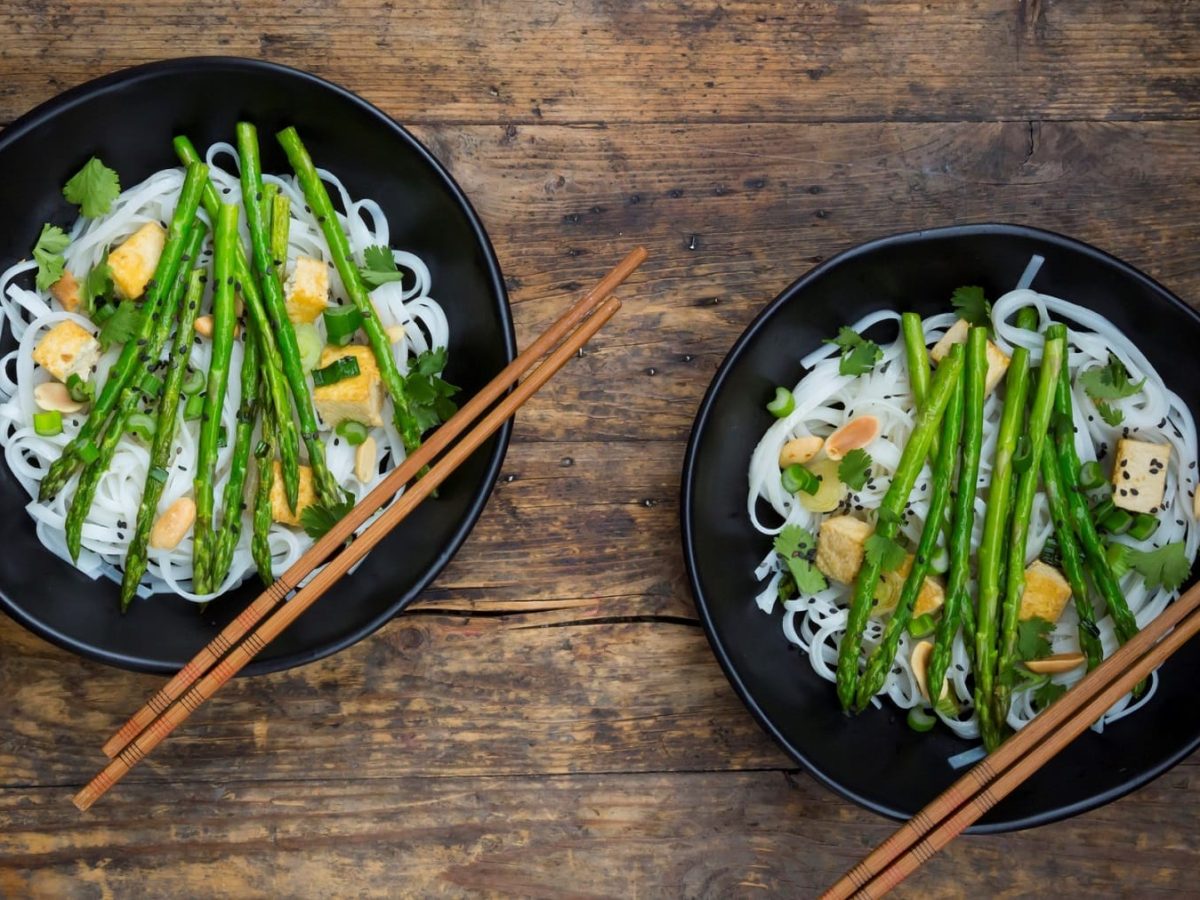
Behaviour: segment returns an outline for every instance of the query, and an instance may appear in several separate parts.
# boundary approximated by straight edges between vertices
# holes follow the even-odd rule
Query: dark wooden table
[[[1200,300],[1200,3],[981,1],[961,3],[699,0],[240,2],[222,9],[172,0],[0,3],[0,124],[89,77],[169,55],[233,53],[307,68],[360,93],[415,131],[463,184],[496,242],[522,342],[546,326],[577,286],[590,283],[637,242],[652,252],[616,321],[519,418],[501,482],[473,536],[416,609],[348,651],[306,668],[234,684],[91,813],[79,816],[68,798],[97,767],[99,743],[159,682],[77,659],[0,620],[0,896],[369,895],[464,893],[648,896],[814,895],[894,827],[842,800],[796,769],[744,711],[710,654],[685,583],[677,529],[679,464],[695,407],[723,354],[764,302],[814,263],[857,242],[894,231],[958,222],[1009,220],[1065,231],[1124,257],[1191,301]],[[1190,760],[1131,797],[1070,821],[1010,836],[960,839],[905,888],[910,896],[1195,894],[1200,863],[1200,769]]]

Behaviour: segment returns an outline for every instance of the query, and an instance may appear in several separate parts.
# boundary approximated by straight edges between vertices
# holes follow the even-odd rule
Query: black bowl
[[[291,171],[272,134],[286,125],[296,125],[318,165],[338,173],[353,197],[375,197],[389,216],[394,244],[418,253],[430,266],[434,295],[442,299],[452,328],[447,378],[472,396],[514,356],[515,340],[500,268],[489,240],[475,212],[448,173],[414,137],[362,98],[309,74],[273,64],[230,58],[172,60],[134,68],[80,86],[28,113],[0,135],[0,171],[6,172],[0,242],[0,267],[29,254],[43,222],[70,223],[75,211],[62,200],[61,186],[93,153],[117,170],[126,186],[176,162],[170,140],[184,132],[202,149],[217,140],[233,141],[235,122],[244,118],[259,125],[266,172]],[[117,586],[105,578],[94,582],[44,549],[24,508],[28,498],[6,466],[0,464],[0,601],[11,616],[37,633],[73,651],[125,668],[163,672],[177,670],[259,591],[255,578],[211,604],[202,616],[194,604],[166,594],[138,602],[125,617],[117,613]],[[437,500],[424,504],[345,579],[246,668],[252,674],[284,669],[336,652],[372,632],[412,601],[450,560],[478,518],[498,474],[511,432],[508,424],[445,483]],[[12,349],[11,337],[0,352]]]
[[[1046,257],[1034,288],[1092,306],[1127,331],[1193,411],[1200,409],[1200,383],[1195,379],[1194,348],[1200,340],[1200,316],[1146,275],[1093,247],[1050,232],[1010,225],[969,225],[897,235],[859,246],[823,263],[786,289],[749,325],[720,368],[698,413],[685,461],[682,490],[682,522],[685,557],[697,606],[715,653],[739,695],[769,733],[813,775],[854,802],[892,818],[909,818],[957,778],[946,759],[970,746],[942,728],[920,735],[906,727],[904,712],[887,705],[851,719],[841,713],[832,685],[817,676],[783,636],[778,614],[764,615],[752,600],[758,589],[752,573],[770,545],[746,520],[746,474],[752,450],[772,419],[763,407],[777,384],[794,385],[801,373],[798,360],[839,328],[878,308],[913,309],[925,315],[945,310],[952,289],[963,284],[981,284],[992,298],[1012,288],[1033,253]],[[1041,825],[1104,804],[1151,780],[1192,752],[1200,742],[1200,711],[1192,696],[1194,673],[1200,670],[1200,642],[1192,642],[1161,668],[1157,694],[1138,714],[1108,727],[1101,736],[1089,731],[983,818],[973,831],[994,832]]]

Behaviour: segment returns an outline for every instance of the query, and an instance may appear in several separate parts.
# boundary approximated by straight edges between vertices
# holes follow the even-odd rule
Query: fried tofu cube
[[[1035,560],[1025,571],[1025,584],[1019,611],[1019,620],[1026,620],[1037,617],[1051,623],[1057,622],[1072,594],[1070,585],[1059,570],[1039,560]]]
[[[382,411],[384,390],[381,377],[371,349],[360,345],[351,345],[344,347],[324,347],[319,366],[324,367],[343,357],[352,356],[358,361],[359,375],[341,380],[330,385],[315,387],[313,393],[314,404],[323,421],[332,427],[346,420],[353,420],[369,426],[383,425]]]
[[[985,395],[989,396],[1004,377],[1012,359],[990,340],[987,344],[987,356],[988,366],[985,381]],[[970,326],[966,320],[958,319],[930,351],[930,356],[935,363],[940,362],[949,352],[953,345],[966,342]]]
[[[114,285],[119,293],[127,299],[136,299],[141,297],[154,274],[165,245],[166,231],[158,222],[147,222],[108,255],[108,263]]]
[[[285,287],[287,315],[292,323],[311,323],[321,316],[328,305],[329,283],[328,271],[324,262],[309,257],[299,256],[296,261],[294,269],[288,278]]]
[[[908,554],[904,562],[899,568],[882,574],[874,598],[871,614],[879,616],[892,612],[898,603],[905,582],[912,568],[915,558],[912,554]],[[937,611],[945,603],[945,592],[942,583],[936,577],[926,576],[914,604],[913,617]]]
[[[73,321],[64,321],[50,329],[40,340],[33,353],[33,359],[59,381],[65,382],[73,373],[85,381],[89,379],[93,369],[101,354],[100,344],[93,335]]]
[[[314,504],[316,500],[311,467],[303,465],[299,465],[299,476],[297,506],[294,512],[289,507],[283,481],[282,468],[280,460],[273,460],[273,477],[270,495],[272,518],[276,522],[295,527],[301,527],[300,514],[305,508]]]
[[[822,522],[818,537],[815,564],[819,571],[832,580],[847,584],[852,583],[862,565],[865,553],[865,542],[873,532],[873,527],[868,523],[847,515],[829,517]]]
[[[77,311],[81,303],[80,285],[71,270],[64,270],[62,276],[50,286],[50,294],[57,299],[65,310],[69,312]]]
[[[1117,442],[1112,480],[1113,484],[1112,500],[1115,506],[1137,513],[1157,513],[1163,502],[1166,484],[1166,471],[1171,452],[1171,446],[1124,438]]]

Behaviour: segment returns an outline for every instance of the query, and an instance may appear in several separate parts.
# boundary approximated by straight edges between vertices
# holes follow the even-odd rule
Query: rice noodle
[[[1115,325],[1091,309],[1029,289],[1044,260],[1034,256],[1015,288],[993,304],[992,317],[996,343],[1009,354],[1016,345],[1029,348],[1033,365],[1041,361],[1041,337],[1012,324],[1018,308],[1036,307],[1042,328],[1053,319],[1069,326],[1067,363],[1074,383],[1082,371],[1107,364],[1110,351],[1126,366],[1134,382],[1146,378],[1145,388],[1132,397],[1113,403],[1125,414],[1121,429],[1104,424],[1091,398],[1080,387],[1073,387],[1077,450],[1083,462],[1104,458],[1124,432],[1141,440],[1170,443],[1172,450],[1159,528],[1148,540],[1135,541],[1126,534],[1112,539],[1146,551],[1182,540],[1188,560],[1195,560],[1200,534],[1192,518],[1192,494],[1197,488],[1197,436],[1192,414],[1180,397],[1168,388],[1141,351]],[[881,421],[880,437],[868,448],[873,460],[872,478],[863,490],[848,493],[838,512],[851,512],[872,522],[912,428],[914,415],[902,337],[882,334],[880,326],[900,319],[896,311],[873,312],[850,327],[881,344],[882,359],[871,372],[858,377],[840,376],[834,346],[826,344],[800,360],[807,372],[793,390],[795,411],[771,425],[753,452],[749,468],[748,517],[763,535],[777,535],[786,525],[797,525],[817,534],[822,514],[809,512],[782,487],[778,459],[784,442],[808,434],[824,436],[856,416],[871,413]],[[838,647],[845,628],[851,588],[833,581],[820,593],[782,602],[785,638],[805,652],[814,671],[825,680],[835,681]],[[954,639],[948,679],[962,712],[957,718],[938,715],[960,738],[978,738],[967,653],[961,632]],[[895,660],[879,695],[906,709],[923,702],[909,662],[915,640],[905,630]],[[1121,588],[1141,628],[1159,614],[1178,594],[1161,588],[1150,590],[1135,571],[1121,579]],[[931,472],[927,463],[917,478],[900,531],[915,546],[928,511]],[[979,486],[989,485],[1002,403],[1001,390],[986,400]],[[763,587],[754,600],[765,613],[774,611],[784,562],[771,550],[754,572]],[[1054,528],[1044,495],[1038,492],[1032,512],[1026,556],[1027,564],[1037,557]],[[1055,653],[1079,651],[1078,618],[1070,603],[1055,626],[1049,640]],[[1009,726],[1019,730],[1036,715],[1032,689],[1015,691],[1008,719]],[[1156,673],[1146,694],[1134,705],[1128,695],[1115,704],[1095,726],[1099,729],[1135,711],[1151,698],[1159,680]],[[950,312],[924,319],[926,345],[934,344],[956,320]],[[1097,622],[1106,657],[1119,646],[1112,619],[1106,613]],[[971,551],[976,551],[981,538],[985,496],[976,496]],[[880,620],[871,618],[864,637],[864,654],[869,654],[883,637]],[[1085,674],[1079,669],[1052,678],[1069,687]]]
[[[43,546],[70,563],[63,526],[78,480],[77,474],[57,496],[43,504],[36,499],[40,478],[86,419],[86,412],[65,416],[63,433],[54,437],[36,436],[32,427],[34,387],[49,376],[33,363],[32,352],[43,332],[68,318],[94,333],[97,329],[88,318],[63,311],[57,301],[33,286],[34,261],[19,261],[0,274],[0,337],[7,326],[19,347],[0,358],[0,442],[7,464],[31,498],[27,508]],[[85,520],[78,568],[90,576],[121,581],[121,569],[135,523],[148,467],[147,445],[126,434],[99,484],[91,511]],[[77,220],[69,231],[70,243],[64,253],[67,268],[81,280],[114,247],[147,222],[169,223],[183,180],[182,167],[159,171],[121,193],[103,218]],[[370,296],[384,325],[405,325],[405,337],[393,345],[400,372],[407,372],[410,359],[425,350],[447,347],[450,332],[443,309],[430,294],[432,283],[428,266],[413,253],[392,251],[398,266],[413,278],[377,288]],[[137,593],[172,592],[193,601],[205,601],[234,587],[255,571],[249,548],[251,529],[248,510],[229,573],[215,594],[192,593],[192,535],[171,551],[150,549],[148,570]],[[354,475],[355,450],[326,427],[320,428],[331,474],[357,501],[405,457],[402,441],[392,425],[390,398],[382,414],[387,425],[370,429],[379,447],[374,478],[364,485]],[[291,199],[288,271],[301,254],[324,261],[329,266],[331,293],[344,301],[345,293],[322,232],[293,176],[264,175]],[[338,218],[359,261],[367,246],[391,244],[389,224],[379,204],[370,199],[353,200],[336,175],[321,169],[319,173],[343,207]],[[200,423],[180,421],[159,512],[192,490]],[[217,142],[205,153],[212,179],[224,201],[240,204],[239,159],[232,145]],[[269,536],[275,572],[286,570],[313,542],[305,533],[274,523]],[[235,341],[222,421],[230,436],[235,432],[240,393],[241,341]],[[229,472],[233,442],[218,451],[214,496],[220,500]],[[189,360],[194,369],[207,371],[211,343],[194,343]],[[92,380],[102,385],[121,348],[113,346],[101,359]],[[211,256],[211,239],[201,253],[206,262]],[[243,240],[248,244],[245,216],[240,218]],[[319,319],[315,324],[324,338],[324,323]]]

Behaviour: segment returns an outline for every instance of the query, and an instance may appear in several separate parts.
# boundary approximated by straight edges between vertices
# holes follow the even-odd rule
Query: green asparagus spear
[[[924,523],[913,563],[902,589],[898,602],[886,627],[882,641],[870,656],[858,688],[856,709],[861,712],[882,687],[893,664],[900,641],[909,623],[915,602],[928,574],[948,502],[951,482],[957,456],[955,451],[959,444],[963,414],[963,378],[958,378],[944,413],[942,427],[942,452],[938,455],[933,471],[928,515]],[[940,680],[928,681],[933,703],[938,699]],[[963,352],[961,347],[956,347],[954,352],[961,357]]]
[[[933,686],[942,684],[949,666],[953,641],[971,601],[967,589],[970,573],[971,539],[974,523],[974,509],[981,452],[987,364],[987,328],[975,326],[970,329],[966,345],[962,458],[952,512],[952,532],[950,544],[950,567],[947,579],[944,604],[928,669],[928,683]]]
[[[286,495],[293,506],[297,502],[299,486],[299,448],[297,432],[288,396],[289,382],[283,373],[289,361],[284,356],[285,348],[277,344],[271,322],[264,307],[262,297],[242,244],[238,241],[235,249],[234,272],[250,321],[260,345],[259,352],[263,366],[262,374],[269,390],[271,404],[275,412],[273,421],[278,432],[277,441]],[[215,186],[208,179],[203,187],[202,203],[211,220],[215,222],[220,202]],[[201,158],[187,136],[177,136],[173,142],[177,155],[187,165]],[[305,407],[310,401],[297,354],[293,358],[304,391],[303,398],[297,398],[297,407]]]
[[[1062,569],[1071,587],[1079,623],[1078,629],[1080,645],[1087,658],[1087,667],[1089,671],[1102,661],[1103,653],[1095,621],[1095,614],[1089,595],[1085,573],[1078,543],[1071,525],[1066,497],[1053,446],[1043,453],[1041,465],[1044,490],[1054,523]]]
[[[408,453],[420,446],[421,429],[409,408],[404,380],[396,364],[391,344],[379,320],[352,256],[348,240],[340,225],[328,194],[305,147],[295,129],[290,127],[278,133],[276,137],[286,153],[311,208],[323,230],[336,268],[350,298],[363,317],[363,326],[386,388],[393,401],[395,424]]]
[[[262,201],[262,179],[258,140],[254,125],[241,121],[236,128],[244,203],[251,237],[254,269],[283,355],[284,371],[290,384],[301,426],[302,436],[307,449],[315,487],[322,504],[335,504],[341,500],[342,494],[325,461],[325,448],[319,436],[316,416],[302,366],[295,333],[287,314],[283,289],[276,271],[276,264],[271,252]],[[294,510],[296,500],[289,495],[289,503]],[[286,215],[280,215],[285,225],[287,221]]]
[[[147,328],[143,325],[136,340],[137,351],[128,381],[118,397],[114,415],[98,447],[98,456],[84,468],[69,508],[65,524],[66,541],[73,560],[77,560],[81,547],[83,524],[90,510],[100,481],[110,465],[130,415],[136,412],[139,400],[144,399],[152,407],[162,386],[160,382],[151,382],[145,377],[152,374],[168,336],[187,283],[186,277],[179,277],[167,290],[164,300]],[[191,260],[199,254],[207,229],[197,220],[186,233],[179,257]],[[148,310],[142,316],[150,318]]]
[[[181,305],[175,337],[168,364],[168,372],[158,410],[157,423],[150,454],[149,467],[134,531],[126,557],[120,599],[122,612],[128,609],[147,566],[147,550],[150,533],[157,514],[157,507],[165,485],[179,413],[178,407],[182,384],[186,374],[193,337],[193,326],[198,313],[206,279],[203,267],[198,265],[190,270],[185,297]]]
[[[1045,337],[1038,381],[1028,419],[1029,461],[1017,480],[1017,491],[1012,513],[1007,559],[1006,587],[1002,606],[998,656],[993,695],[993,715],[996,726],[1007,719],[1012,690],[1011,672],[1016,662],[1017,629],[1021,602],[1025,586],[1025,564],[1030,518],[1039,481],[1041,460],[1054,406],[1055,393],[1065,356],[1065,339],[1061,337]]]
[[[912,487],[927,457],[933,433],[937,430],[964,367],[961,346],[945,358],[939,366],[932,382],[926,405],[917,414],[913,430],[897,464],[892,480],[879,508],[875,534],[889,540],[895,537]],[[840,646],[837,673],[838,695],[844,709],[850,709],[856,699],[863,632],[881,573],[880,561],[868,559],[863,562],[856,580],[848,614],[847,627]]]
[[[915,408],[919,409],[924,402],[929,390],[930,376],[930,365],[922,319],[918,313],[906,312],[901,315],[901,329],[904,340],[909,379]],[[931,460],[937,457],[939,444],[938,437],[935,433],[930,450]]]
[[[997,438],[982,537],[978,553],[978,590],[979,594],[975,641],[975,704],[985,745],[990,748],[1000,744],[1003,722],[997,723],[991,713],[996,669],[998,613],[1004,538],[1008,532],[1009,514],[1012,503],[1013,457],[1023,424],[1029,376],[1029,351],[1022,347],[1015,347],[1005,378],[1006,396]],[[1018,324],[1028,327],[1036,325],[1036,312],[1026,307],[1018,315]]]
[[[244,509],[246,505],[243,492],[252,445],[254,427],[258,416],[258,344],[255,335],[247,333],[241,370],[241,394],[229,477],[223,493],[223,508],[221,529],[217,538],[215,558],[210,579],[212,591],[218,589],[229,570],[235,548],[241,535]]]
[[[213,265],[214,278],[212,343],[205,398],[201,421],[194,489],[196,508],[193,556],[193,585],[196,593],[209,593],[216,589],[213,578],[216,536],[213,531],[213,485],[216,463],[217,445],[229,375],[229,368],[236,321],[233,272],[237,232],[238,208],[230,204],[222,204],[218,211],[215,230]]]
[[[207,167],[199,162],[188,167],[179,198],[153,278],[148,284],[142,305],[143,315],[137,338],[127,342],[94,403],[83,426],[51,466],[39,486],[39,499],[45,501],[58,493],[74,473],[82,461],[80,451],[100,438],[106,422],[124,388],[139,368],[138,357],[176,280],[187,232],[195,217],[203,187],[207,182]]]
[[[270,585],[274,580],[272,564],[272,555],[269,543],[269,532],[272,522],[272,512],[270,498],[274,474],[274,438],[275,430],[271,421],[272,411],[268,403],[259,401],[262,414],[262,437],[255,451],[258,480],[254,501],[251,552],[261,579],[265,585]]]
[[[270,212],[269,236],[270,252],[277,277],[281,282],[285,280],[290,228],[290,199],[287,195],[276,193],[270,196],[269,206],[266,192],[264,194],[263,209]]]
[[[1080,463],[1075,446],[1075,437],[1069,376],[1064,367],[1056,397],[1057,415],[1055,450],[1069,517],[1082,547],[1087,568],[1113,619],[1116,632],[1121,643],[1128,641],[1139,630],[1136,621],[1121,590],[1118,579],[1114,576],[1079,482]],[[1066,327],[1057,323],[1047,328],[1047,333],[1065,336]]]

